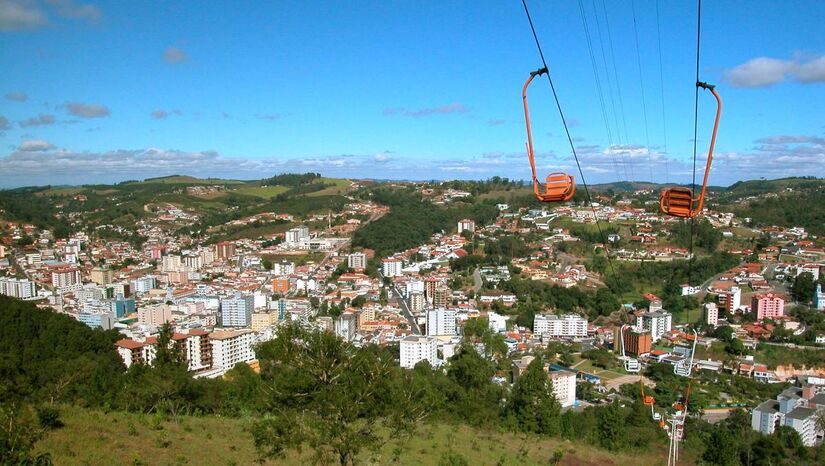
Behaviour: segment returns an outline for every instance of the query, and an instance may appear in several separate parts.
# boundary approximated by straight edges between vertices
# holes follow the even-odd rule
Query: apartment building
[[[221,327],[247,327],[251,325],[252,313],[254,310],[254,297],[251,295],[241,295],[239,293],[230,298],[221,299],[220,303],[221,311]]]
[[[254,338],[254,332],[251,330],[230,330],[228,331],[216,331],[209,334],[209,340],[211,347],[212,367],[217,368],[230,369],[236,364],[240,362],[246,362],[255,359],[255,355],[253,350]]]
[[[25,278],[21,279],[16,279],[12,277],[0,277],[0,295],[4,295],[22,299],[27,299],[37,296],[36,284]]]
[[[367,264],[367,256],[363,253],[360,252],[356,253],[352,253],[347,256],[348,267],[357,270],[362,270],[366,268]]]
[[[426,318],[426,331],[428,336],[452,336],[456,334],[456,313],[454,309],[438,308],[438,309],[428,310]]]
[[[402,271],[403,263],[401,259],[392,258],[388,258],[383,260],[382,265],[382,274],[386,277],[393,277],[402,275]]]
[[[547,314],[543,315],[539,314],[534,317],[534,333],[546,337],[583,337],[587,336],[588,321],[584,317],[574,314],[561,315]]]
[[[662,310],[660,311],[650,312],[646,312],[637,316],[636,330],[642,332],[646,331],[650,332],[652,340],[654,343],[660,339],[666,333],[672,329],[672,314],[666,311]]]
[[[413,368],[418,363],[425,360],[432,366],[436,365],[437,358],[437,339],[432,337],[424,336],[412,335],[405,338],[400,341],[400,363],[401,367],[409,369]]]
[[[775,318],[784,316],[784,306],[785,302],[783,298],[773,293],[766,293],[762,294],[757,294],[752,297],[751,306],[751,310],[756,316],[756,320],[760,321],[764,319],[775,319]]]

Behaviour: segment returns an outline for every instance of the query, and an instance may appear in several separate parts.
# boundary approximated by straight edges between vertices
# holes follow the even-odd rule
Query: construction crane
[[[624,368],[626,372],[631,373],[638,373],[641,369],[641,365],[637,359],[629,357],[626,354],[625,348],[624,331],[627,326],[623,324],[620,328],[621,349],[622,353],[621,358],[624,364]]]

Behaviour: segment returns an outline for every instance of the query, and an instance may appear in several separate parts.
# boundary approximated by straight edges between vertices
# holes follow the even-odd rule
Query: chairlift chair
[[[527,96],[527,89],[534,78],[548,72],[547,68],[542,68],[531,73],[523,87],[522,94],[526,125],[527,135],[527,141],[526,146],[528,158],[531,168],[534,191],[536,198],[542,202],[564,202],[570,200],[573,196],[575,192],[575,182],[573,176],[562,172],[558,172],[550,173],[546,178],[543,186],[540,185],[536,171],[535,156],[532,138]]]

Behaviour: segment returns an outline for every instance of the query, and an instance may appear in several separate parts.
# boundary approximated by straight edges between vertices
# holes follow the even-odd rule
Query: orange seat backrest
[[[692,217],[696,214],[693,210],[693,191],[689,188],[681,188],[677,187],[664,190],[661,194],[660,203],[665,213],[678,217],[687,218]]]
[[[551,201],[566,201],[570,199],[575,192],[575,183],[573,177],[564,173],[551,173],[546,178],[544,194],[541,196],[542,200]]]

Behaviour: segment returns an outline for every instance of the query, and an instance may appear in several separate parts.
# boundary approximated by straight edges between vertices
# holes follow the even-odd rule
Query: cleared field
[[[39,196],[45,195],[68,196],[72,196],[79,193],[85,189],[81,187],[64,187],[62,188],[52,188],[35,194]]]
[[[284,192],[286,192],[289,188],[285,186],[275,185],[273,186],[246,186],[233,190],[234,193],[258,197],[264,199],[268,199]]]
[[[85,410],[80,408],[65,406],[60,409],[65,426],[50,433],[37,444],[37,452],[50,452],[55,465],[122,464],[167,465],[172,464],[198,464],[237,465],[254,464],[259,461],[250,435],[246,430],[255,419],[249,418],[194,417],[183,416],[173,420],[161,420],[149,415]],[[356,458],[358,464],[393,464],[424,465],[437,464],[441,456],[449,452],[460,454],[469,464],[478,465],[512,464],[519,465],[549,464],[555,451],[564,453],[560,464],[581,465],[660,465],[666,454],[664,449],[647,452],[613,453],[587,445],[529,435],[518,435],[443,424],[423,424],[412,438],[391,440],[375,453],[364,453]],[[302,465],[312,463],[312,452],[305,449],[303,453],[290,452],[284,459],[265,461],[260,464]]]
[[[327,178],[320,178],[321,182],[325,184],[333,184],[333,186],[328,187],[322,190],[308,194],[308,196],[335,195],[342,194],[348,191],[351,184],[351,181],[347,179]]]

